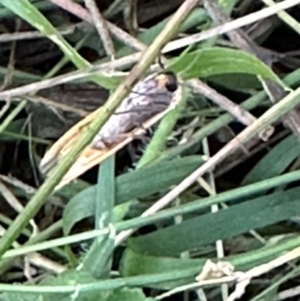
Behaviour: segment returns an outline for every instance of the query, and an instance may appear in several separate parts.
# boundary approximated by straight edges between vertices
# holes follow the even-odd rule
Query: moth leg
[[[142,135],[138,135],[134,137],[136,139],[141,141],[141,143],[145,145],[148,144],[151,139],[152,138]]]
[[[133,123],[133,128],[140,129],[146,132],[147,128],[144,127],[143,122],[137,122],[139,121]]]
[[[123,140],[130,137],[130,138],[142,140],[140,141],[144,142],[148,140],[146,140],[147,138],[143,135],[145,134],[134,135],[136,134],[130,133],[121,133],[123,134],[119,134],[118,139],[117,137],[116,142],[120,140]],[[144,127],[143,129],[145,129]]]
[[[136,125],[136,128],[141,129],[145,132],[144,133],[140,133],[140,134],[134,136],[134,139],[139,140],[144,144],[148,144],[148,143],[150,139],[150,138],[145,135],[147,130],[148,129],[144,127],[143,123],[140,123]]]
[[[135,135],[132,133],[123,133],[125,134],[120,134],[119,136],[120,140],[122,137],[122,140],[127,138],[129,137],[134,139],[135,140],[139,140],[143,143],[147,144],[148,143],[150,139],[143,134],[142,133],[137,135]]]

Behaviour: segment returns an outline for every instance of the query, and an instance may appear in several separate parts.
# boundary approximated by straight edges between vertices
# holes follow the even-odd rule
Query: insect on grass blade
[[[143,134],[146,129],[152,126],[162,118],[168,111],[173,109],[177,105],[181,98],[180,78],[172,72],[163,72],[150,75],[135,85],[128,97],[124,99],[113,115],[107,121],[88,147],[84,151],[65,176],[61,183],[57,188],[61,187],[79,176],[94,166],[98,164],[133,140],[135,136]],[[67,155],[74,142],[81,133],[83,127],[88,126],[99,112],[100,108],[86,117],[81,121],[75,125],[56,142],[45,155],[41,162],[40,166],[41,172],[47,167],[46,174],[51,168],[51,162],[58,162],[62,157]]]

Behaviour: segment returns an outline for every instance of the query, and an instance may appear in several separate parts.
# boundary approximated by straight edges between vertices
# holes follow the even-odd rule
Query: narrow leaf
[[[97,193],[95,196],[95,229],[102,229],[108,226],[112,221],[114,204],[115,202],[115,156],[111,156],[101,164],[99,171],[97,188]],[[90,249],[83,260],[83,268],[91,272],[95,278],[109,278],[110,264],[109,259],[114,246],[114,238],[111,238],[109,234],[105,236],[100,236],[95,239]]]
[[[116,182],[116,204],[120,204],[130,200],[150,195],[164,189],[168,189],[171,185],[175,185],[185,178],[190,173],[203,163],[201,156],[191,156],[170,161],[163,161],[117,177]],[[80,192],[70,200],[65,209],[63,215],[63,227],[65,235],[68,235],[74,224],[83,219],[94,215],[95,209],[95,202],[96,186],[92,186]]]
[[[299,198],[300,188],[296,188],[278,192],[262,197],[247,201],[241,204],[232,206],[228,209],[221,210],[215,213],[211,213],[198,217],[189,219],[184,221],[180,224],[171,226],[139,237],[129,239],[129,245],[134,251],[147,254],[159,256],[177,256],[182,252],[194,249],[214,242],[218,240],[223,240],[246,232],[252,229],[256,229],[282,221],[292,217],[298,215],[300,211],[300,205]]]
[[[200,49],[196,51],[185,54],[180,58],[176,58],[170,65],[170,69],[181,74],[184,79],[207,77],[214,75],[223,74],[241,73],[252,74],[256,76],[260,76],[271,79],[280,83],[282,82],[275,73],[265,64],[254,56],[244,51],[218,47],[207,47],[209,48]]]

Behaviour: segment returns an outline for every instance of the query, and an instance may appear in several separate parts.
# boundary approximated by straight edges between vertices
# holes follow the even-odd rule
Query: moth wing
[[[100,108],[87,115],[86,117],[77,123],[72,127],[52,145],[50,149],[46,153],[42,159],[40,163],[39,167],[42,172],[46,174],[49,170],[53,168],[56,163],[62,156],[67,154],[70,148],[78,138],[81,132],[82,128],[88,125],[102,109],[101,106]]]
[[[69,170],[55,189],[58,190],[93,167],[99,164],[122,148],[133,140],[135,136],[143,134],[146,129],[152,126],[165,116],[169,111],[173,110],[182,98],[182,89],[178,88],[174,93],[169,107],[165,110],[157,114],[145,122],[144,122],[142,127],[136,128],[127,134],[127,137],[122,138],[119,142],[114,144],[108,148],[99,150],[89,146],[85,149],[77,160]],[[42,168],[47,166],[51,161],[55,161],[67,155],[70,149],[79,136],[83,127],[87,126],[99,113],[103,109],[100,108],[91,113],[75,125],[68,131],[55,143],[53,145],[43,158],[40,165]]]
[[[109,157],[114,154],[128,144],[137,136],[143,134],[146,129],[152,126],[167,114],[172,108],[168,108],[168,109],[156,115],[144,123],[142,128],[137,128],[128,133],[127,137],[122,139],[111,147],[106,149],[100,150],[95,149],[90,146],[86,148],[78,159],[64,176],[60,183],[55,189],[56,190],[61,188],[80,176],[84,173],[89,170],[93,167],[99,164]]]

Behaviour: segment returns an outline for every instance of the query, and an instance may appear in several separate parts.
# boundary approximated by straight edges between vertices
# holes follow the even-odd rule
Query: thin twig
[[[40,254],[36,252],[28,253],[25,257],[25,261],[27,260],[32,264],[39,267],[48,270],[46,271],[51,271],[56,273],[59,274],[66,270],[66,267],[63,266],[58,263],[51,260]],[[1,236],[5,233],[5,229],[0,224],[0,236]],[[15,242],[13,246],[15,248],[19,248],[23,246],[16,242]]]
[[[298,21],[289,14],[288,13],[284,11],[281,11],[277,13],[278,17],[284,22],[293,30],[300,34],[300,25]],[[272,6],[276,4],[273,0],[260,0],[264,3],[269,6]]]
[[[256,56],[268,65],[272,65],[274,58],[273,53],[263,49],[254,42],[253,42],[249,36],[240,29],[227,33],[233,43],[238,47]],[[260,79],[263,85],[272,102],[275,103],[279,101],[288,94],[278,83],[273,81],[265,79]],[[230,18],[225,14],[220,6],[216,0],[204,0],[205,5],[209,11],[212,17],[217,24],[223,24],[230,21]],[[285,116],[284,121],[291,129],[300,141],[300,118],[295,110],[292,110]]]
[[[27,32],[22,32],[8,33],[0,34],[0,43],[21,40],[34,39],[41,38],[45,38],[45,35],[37,31],[25,31]],[[65,26],[61,28],[56,28],[57,31],[62,35],[68,35],[74,33],[75,29],[81,26],[85,22],[82,22],[78,24]]]
[[[210,189],[207,192],[212,196],[217,194],[215,179],[215,177],[212,170],[209,170],[207,173],[208,177],[208,181],[207,182],[201,177],[198,178],[198,183],[204,182],[204,180]],[[224,250],[223,240],[218,240],[215,242],[216,246],[216,251],[218,260],[220,261],[225,257]],[[209,145],[207,137],[202,142],[204,154],[208,159],[208,161],[211,157]],[[226,284],[222,284],[221,289],[222,296],[222,300],[225,300],[228,296],[228,287]],[[215,204],[211,206],[211,212],[214,213],[219,211],[219,204]]]
[[[14,73],[15,57],[16,41],[13,41],[10,53],[9,61],[6,73],[4,79],[4,80],[0,88],[0,91],[3,91],[6,87],[10,85],[12,81]],[[5,100],[5,104],[4,105],[1,109],[0,113],[0,117],[1,119],[6,112],[7,112],[10,107],[11,103],[11,97],[7,97]],[[16,31],[18,31],[20,27],[21,24],[20,21],[17,21],[16,27]]]
[[[249,270],[245,272],[234,272],[230,275],[216,278],[206,279],[190,284],[178,287],[160,295],[157,297],[158,301],[177,293],[201,287],[217,285],[234,282],[236,282],[236,289],[225,301],[233,301],[238,299],[245,293],[245,289],[252,279],[263,275],[271,271],[300,257],[300,246],[286,253],[267,263],[260,265]],[[283,296],[276,300],[284,300]],[[299,294],[299,286],[297,291],[298,292],[294,295]],[[294,296],[292,294],[288,296],[290,297]],[[287,296],[284,297],[287,298]]]
[[[197,34],[192,35],[178,40],[173,41],[169,43],[163,48],[162,53],[165,53],[173,51],[177,49],[185,47],[190,45],[213,37],[219,35],[227,33],[231,31],[245,26],[255,22],[262,19],[269,17],[283,10],[287,9],[296,5],[300,3],[300,0],[286,0],[275,4],[270,7],[265,8],[258,11],[239,18],[227,23]]]
[[[20,213],[21,212],[25,209],[24,208],[23,206],[5,185],[0,181],[0,191],[3,196],[11,207],[16,210],[16,212]],[[34,220],[33,219],[29,221],[33,229],[33,236],[35,236],[38,232],[38,228]]]
[[[15,57],[16,41],[13,41],[12,44],[12,48],[11,46],[9,61],[6,74],[3,82],[0,87],[0,91],[3,91],[6,87],[10,85],[12,81],[14,73]],[[21,24],[17,25],[17,31],[20,26],[19,25]]]
[[[35,194],[37,190],[37,189],[24,183],[18,179],[11,176],[7,176],[0,174],[0,179],[1,181],[14,187],[15,188],[20,190],[28,196],[31,196]],[[63,203],[61,199],[59,197],[55,196],[51,196],[49,199],[49,202],[54,205],[59,207],[63,207]]]
[[[246,288],[250,283],[253,277],[254,278],[258,277],[271,271],[300,257],[300,247],[298,247],[280,256],[273,260],[269,262],[253,268],[244,273],[241,273],[241,276],[240,276],[236,285],[236,289],[234,290],[226,301],[233,301],[239,299],[244,293]]]
[[[104,12],[104,16],[107,18],[111,18],[120,12],[124,9],[128,1],[129,0],[115,0]]]
[[[87,10],[77,3],[73,2],[69,0],[50,0],[51,2],[73,14],[89,23],[93,24],[93,20],[90,14],[89,14]],[[145,46],[140,42],[131,36],[127,33],[108,21],[106,21],[107,26],[109,30],[114,36],[127,45],[135,49],[140,51],[145,49]]]
[[[15,178],[6,176],[0,174],[0,179],[11,185],[20,189],[26,193],[26,194],[31,195],[35,193],[36,191],[36,189],[26,184]]]
[[[7,127],[21,111],[25,108],[26,104],[26,100],[25,102],[24,100],[18,104],[13,110],[3,121],[0,126],[0,133],[2,133]]]
[[[300,286],[298,285],[280,292],[278,294],[277,299],[276,297],[275,301],[280,301],[292,298],[292,297],[296,297],[296,296],[300,295]]]
[[[88,9],[90,12],[94,25],[96,28],[98,32],[99,36],[102,41],[106,54],[112,58],[114,57],[114,46],[111,38],[108,31],[106,22],[104,18],[102,16],[94,0],[85,0],[85,5]]]
[[[53,108],[53,107],[61,110],[64,111],[72,112],[82,117],[85,117],[89,112],[78,108],[72,107],[68,105],[48,99],[44,97],[38,96],[25,96],[20,99],[26,99],[34,103],[40,103]],[[19,100],[17,97],[15,100]]]
[[[259,143],[259,139],[255,139],[258,140],[256,144],[257,144],[255,148],[250,150],[249,151],[248,153],[244,152],[242,154],[242,152],[237,156],[233,156],[233,155],[229,157],[218,166],[214,173],[216,178],[218,178],[225,174],[246,160],[252,157],[256,154],[263,150],[267,150],[269,146],[274,144],[279,141],[286,136],[291,132],[287,129],[281,132],[267,141],[268,142]]]
[[[137,0],[127,0],[127,4],[124,8],[123,10],[123,14],[124,22],[126,26],[129,33],[133,36],[135,36],[136,32],[138,29],[137,9]]]
[[[215,90],[210,87],[203,82],[199,80],[194,79],[189,81],[188,81],[195,91],[199,92],[207,98],[211,100],[222,108],[228,112],[238,120],[245,125],[249,125],[253,123],[257,118],[237,104],[233,102],[226,97],[220,94]],[[269,127],[260,133],[260,137],[265,141],[272,135],[274,131],[274,127]]]
[[[49,79],[44,80],[8,90],[0,92],[0,99],[4,99],[7,97],[14,97],[19,96],[55,86],[73,81],[87,77],[99,71],[103,71],[103,75],[105,75],[105,71],[108,69],[120,68],[120,66],[126,66],[131,65],[137,61],[140,56],[140,53],[137,53],[124,58],[119,59],[111,62],[105,63],[98,65],[94,65],[85,69],[72,72],[65,74]],[[108,77],[112,75],[107,74]]]

